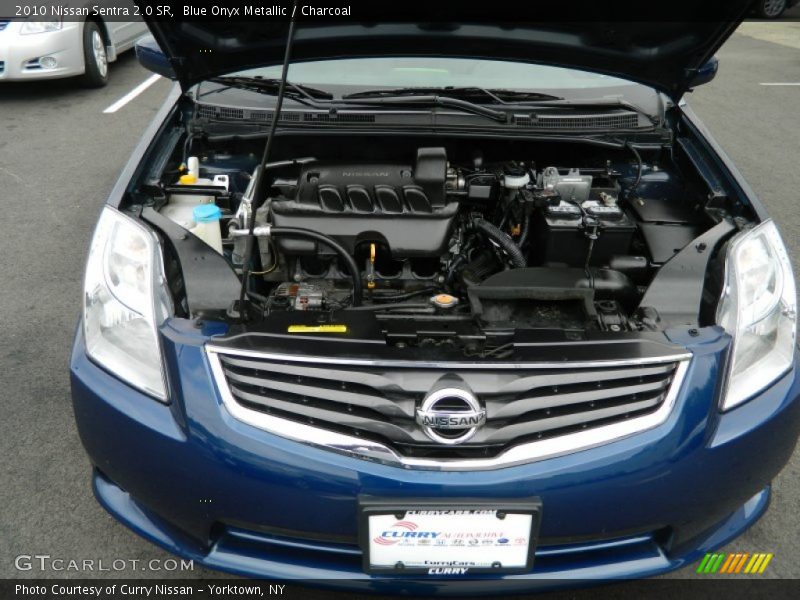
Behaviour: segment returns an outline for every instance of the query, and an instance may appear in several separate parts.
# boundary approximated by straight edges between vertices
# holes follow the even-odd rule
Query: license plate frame
[[[359,496],[358,508],[359,527],[358,536],[363,559],[362,564],[365,573],[372,574],[403,576],[471,575],[476,574],[517,574],[530,572],[533,567],[542,513],[542,501],[537,497],[518,499],[480,499],[470,498],[446,500],[439,498],[410,498],[406,499]],[[499,567],[468,566],[464,573],[446,573],[430,572],[431,565],[406,565],[401,568],[393,565],[373,565],[371,559],[372,539],[370,535],[370,517],[385,515],[404,518],[411,511],[495,511],[509,515],[531,515],[525,566]]]

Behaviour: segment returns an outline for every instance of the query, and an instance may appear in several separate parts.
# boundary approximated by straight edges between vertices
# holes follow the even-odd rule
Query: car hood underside
[[[292,52],[292,61],[303,61],[352,57],[399,56],[439,56],[516,61],[547,64],[602,73],[648,85],[676,99],[689,89],[692,78],[728,37],[747,13],[750,0],[730,0],[715,6],[715,20],[708,19],[708,6],[696,6],[697,15],[682,9],[677,17],[682,21],[646,22],[634,19],[613,21],[614,17],[623,14],[617,9],[610,9],[608,21],[558,22],[490,21],[485,19],[480,22],[434,21],[443,10],[434,10],[431,23],[362,22],[352,18],[302,20],[297,23]],[[224,20],[150,20],[148,24],[162,50],[166,53],[179,80],[185,88],[213,76],[254,67],[281,64],[284,55],[288,21],[240,18]],[[446,13],[458,20],[458,11],[452,8]],[[675,11],[664,6],[665,20]],[[136,0],[139,5],[148,5],[147,0]]]

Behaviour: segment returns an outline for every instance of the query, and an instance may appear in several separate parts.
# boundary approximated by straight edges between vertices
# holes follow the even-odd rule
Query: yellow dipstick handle
[[[342,324],[303,325],[291,325],[287,328],[288,333],[347,333],[347,326]]]
[[[369,270],[371,271],[368,275],[368,280],[367,285],[368,289],[374,289],[376,284],[374,280],[374,267],[376,256],[376,244],[371,242],[370,247],[370,255],[369,259],[373,269]]]

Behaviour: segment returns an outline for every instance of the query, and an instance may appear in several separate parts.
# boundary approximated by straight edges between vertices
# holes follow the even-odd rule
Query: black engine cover
[[[334,238],[352,253],[359,242],[379,242],[387,245],[395,257],[429,256],[439,254],[446,249],[451,226],[458,209],[457,203],[447,203],[445,188],[447,160],[444,148],[419,148],[415,165],[375,163],[359,163],[314,162],[303,165],[293,196],[272,198],[273,223],[280,227],[297,227],[311,229]],[[315,243],[303,240],[282,239],[278,241],[283,252],[296,254],[326,252]]]

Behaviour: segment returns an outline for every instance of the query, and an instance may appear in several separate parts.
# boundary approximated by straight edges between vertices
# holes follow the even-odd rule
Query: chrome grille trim
[[[211,370],[225,410],[237,420],[287,439],[354,457],[397,467],[447,471],[488,470],[509,467],[573,453],[595,447],[652,429],[665,422],[673,409],[691,359],[691,353],[685,353],[656,358],[570,363],[422,363],[414,361],[379,361],[322,357],[305,357],[238,350],[207,345],[206,350]],[[491,458],[448,459],[411,457],[402,455],[393,448],[385,444],[286,419],[248,408],[236,401],[232,394],[219,354],[229,357],[247,357],[290,362],[360,366],[407,367],[439,369],[468,368],[526,369],[581,368],[621,366],[636,366],[667,363],[676,365],[666,396],[656,411],[623,421],[549,438],[518,444]]]
[[[476,361],[468,362],[442,362],[401,360],[361,359],[290,355],[246,350],[215,346],[214,344],[207,344],[206,351],[235,356],[249,357],[267,360],[278,360],[302,363],[323,364],[334,364],[350,366],[389,367],[429,369],[485,369],[489,366],[493,369],[558,369],[566,367],[575,368],[596,368],[635,366],[676,362],[692,358],[691,352],[678,353],[671,355],[630,359],[562,362],[515,362],[489,363]],[[235,340],[237,336],[232,336],[229,340]]]

